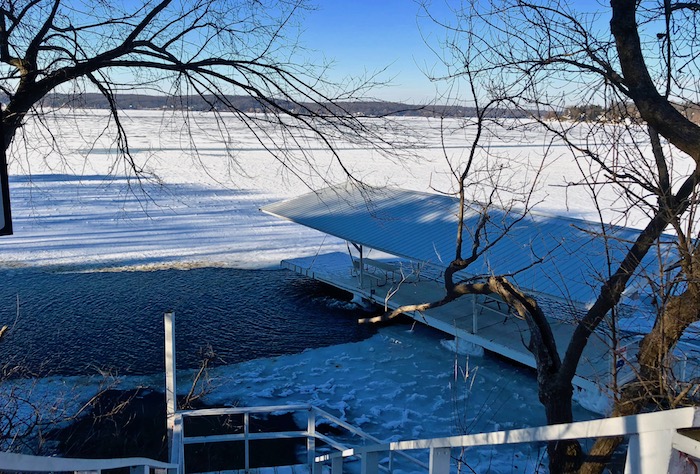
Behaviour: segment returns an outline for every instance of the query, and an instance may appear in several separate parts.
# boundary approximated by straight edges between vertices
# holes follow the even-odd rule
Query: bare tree
[[[683,280],[683,290],[674,293],[667,288],[653,331],[642,340],[637,361],[640,373],[636,382],[622,388],[615,400],[614,415],[634,414],[651,405],[668,389],[659,373],[687,326],[699,319],[695,278],[696,246],[693,239],[698,230],[693,211],[700,172],[700,128],[681,113],[679,105],[698,103],[697,81],[693,79],[698,68],[696,18],[700,5],[693,3],[611,1],[609,30],[602,19],[608,12],[575,12],[567,2],[502,1],[461,3],[448,21],[430,17],[445,27],[445,41],[434,48],[445,60],[445,79],[468,85],[467,101],[475,102],[508,94],[512,105],[528,111],[548,131],[568,143],[584,173],[581,181],[597,199],[596,189],[613,187],[619,199],[613,203],[623,217],[636,208],[646,219],[637,238],[625,244],[626,253],[620,261],[610,261],[608,274],[599,284],[598,297],[578,322],[570,341],[556,341],[549,320],[536,298],[519,289],[507,275],[485,275],[481,278],[455,281],[455,274],[467,268],[478,253],[489,249],[481,239],[484,226],[480,221],[464,254],[463,215],[458,222],[456,255],[445,274],[445,297],[439,301],[401,308],[395,312],[430,309],[468,294],[497,294],[528,322],[530,337],[528,347],[536,359],[539,394],[549,424],[572,422],[573,379],[587,343],[602,323],[613,316],[630,279],[640,271],[640,264],[668,228],[676,231],[681,263],[672,281]],[[586,458],[578,442],[551,443],[548,447],[551,472],[600,472],[620,440],[600,440]],[[624,102],[633,103],[638,115],[612,126],[602,118],[584,134],[569,122],[543,119],[572,102],[602,104],[605,110]],[[676,404],[687,395],[682,392],[673,394]],[[464,188],[464,177],[456,177],[460,190]],[[616,136],[614,140],[601,139],[610,132]],[[562,358],[557,346],[565,344]]]
[[[311,9],[306,0],[198,0],[179,2],[168,0],[141,0],[134,2],[120,2],[72,0],[6,0],[0,7],[0,90],[6,103],[2,111],[2,145],[7,150],[29,116],[42,120],[41,100],[54,91],[78,95],[87,90],[100,92],[108,101],[113,133],[113,143],[128,170],[137,177],[144,174],[143,164],[137,162],[130,152],[129,139],[123,126],[118,94],[127,91],[162,94],[184,102],[176,105],[187,111],[187,97],[196,97],[209,104],[213,113],[233,112],[277,159],[293,173],[300,171],[299,158],[288,153],[289,144],[299,144],[301,132],[319,139],[335,156],[333,144],[336,138],[370,140],[381,148],[381,138],[343,108],[342,101],[360,97],[372,83],[372,78],[336,84],[325,79],[327,65],[303,62],[297,34],[304,12]],[[235,142],[223,125],[218,131],[224,144]],[[231,97],[243,95],[252,98],[248,106],[242,107]],[[283,133],[283,139],[269,140],[275,130]],[[48,142],[54,132],[47,123]]]

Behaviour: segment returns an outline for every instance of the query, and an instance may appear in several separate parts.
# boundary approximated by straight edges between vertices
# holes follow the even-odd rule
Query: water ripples
[[[320,283],[305,279],[286,271],[200,268],[188,270],[164,270],[144,272],[83,273],[60,273],[31,270],[1,270],[4,285],[0,289],[0,324],[11,326],[10,332],[0,343],[0,356],[6,365],[20,365],[35,375],[83,375],[102,371],[137,375],[163,372],[163,312],[173,310],[176,314],[176,334],[178,369],[195,368],[200,364],[200,352],[210,345],[219,358],[219,363],[231,364],[257,358],[300,352],[305,349],[361,340],[374,333],[374,328],[356,324],[363,311],[347,301],[347,295]],[[15,309],[19,297],[19,316]]]

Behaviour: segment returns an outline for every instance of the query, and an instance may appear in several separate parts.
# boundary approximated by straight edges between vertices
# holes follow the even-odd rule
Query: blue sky
[[[460,7],[460,0],[310,0],[316,4],[316,10],[300,12],[304,16],[296,19],[301,25],[300,47],[305,48],[304,56],[297,59],[300,64],[307,59],[318,65],[328,62],[332,62],[332,68],[327,78],[336,83],[345,83],[350,77],[355,79],[380,73],[375,79],[388,85],[369,91],[368,98],[419,104],[436,101],[440,103],[439,93],[446,91],[450,84],[431,82],[427,75],[431,73],[438,75],[444,71],[439,59],[426,42],[434,46],[439,44],[446,31],[427,17],[421,3],[425,2],[433,15],[450,23],[454,22],[455,14],[451,9]],[[574,7],[586,11],[599,11],[604,8],[605,0],[571,0]],[[126,0],[123,6],[130,7],[135,5],[134,0]]]
[[[331,77],[337,81],[349,76],[356,76],[386,69],[381,77],[392,82],[390,86],[375,90],[373,96],[385,100],[395,100],[407,103],[423,103],[436,100],[436,87],[444,89],[448,86],[443,83],[432,83],[426,76],[425,71],[440,72],[439,60],[426,44],[424,37],[434,46],[445,32],[426,17],[419,1],[413,0],[316,0],[317,10],[306,14],[301,40],[302,44],[323,54],[327,58],[335,61]],[[592,12],[603,12],[599,19],[600,27],[607,31],[608,16],[606,0],[572,0],[570,5],[579,11]],[[444,0],[428,1],[430,12],[437,17],[449,21],[454,19],[450,8],[458,7],[460,2]]]
[[[385,100],[398,100],[418,103],[432,100],[435,95],[435,86],[426,77],[423,71],[435,64],[437,59],[424,42],[420,33],[429,34],[430,22],[419,19],[420,7],[414,0],[318,0],[318,9],[306,15],[301,40],[302,44],[323,54],[326,58],[334,61],[333,74],[337,79],[388,69],[380,76],[393,84],[389,87],[377,89],[374,95]]]

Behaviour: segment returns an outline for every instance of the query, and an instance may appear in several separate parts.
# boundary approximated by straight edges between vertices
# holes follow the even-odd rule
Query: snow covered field
[[[284,258],[345,249],[345,243],[258,212],[263,205],[345,178],[329,154],[313,141],[304,149],[316,159],[316,170],[309,170],[305,183],[283,169],[239,122],[232,118],[226,123],[231,155],[211,131],[218,128],[211,114],[191,114],[197,126],[192,138],[184,134],[178,114],[149,111],[132,111],[125,122],[134,158],[154,179],[139,182],[127,176],[101,133],[105,125],[103,111],[73,113],[57,112],[49,117],[53,138],[30,121],[26,127],[27,141],[17,144],[9,169],[15,235],[1,238],[0,265],[7,267],[37,266],[53,271],[90,271],[173,267],[228,266],[243,268],[274,268]],[[429,437],[544,424],[545,419],[537,398],[534,374],[491,357],[470,357],[454,353],[434,332],[398,326],[385,328],[367,341],[306,351],[300,354],[252,361],[216,369],[211,401],[249,405],[313,402],[382,439]],[[351,170],[371,184],[389,184],[422,191],[453,189],[444,153],[454,162],[466,156],[470,131],[458,130],[456,121],[446,122],[452,133],[445,137],[447,149],[441,150],[437,120],[402,118],[399,125],[416,131],[417,143],[408,162],[385,157],[367,147],[339,144],[340,156]],[[489,139],[490,151],[503,154],[504,177],[515,189],[533,180],[542,161],[546,161],[535,194],[540,210],[580,217],[597,218],[584,188],[564,186],[579,179],[579,172],[565,147],[550,144],[540,133],[532,133],[508,132],[512,135]],[[470,458],[470,467],[480,472],[533,472],[539,467],[539,448],[526,446],[499,452],[484,448]],[[45,379],[33,396],[50,398],[69,387],[78,387],[79,399],[95,391],[97,382],[75,379]],[[125,388],[145,383],[162,387],[160,375],[149,379],[127,377],[118,383]],[[47,150],[43,142],[56,139],[65,153],[61,156]],[[604,207],[607,219],[618,220],[613,205]],[[625,223],[632,226],[641,222],[632,214]],[[488,170],[477,176],[488,186]],[[593,416],[577,407],[579,419]],[[614,202],[614,193],[603,198]]]

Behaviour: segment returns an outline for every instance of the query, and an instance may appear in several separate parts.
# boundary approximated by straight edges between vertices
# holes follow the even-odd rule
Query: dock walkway
[[[282,267],[341,289],[391,310],[407,305],[439,300],[445,292],[441,283],[422,274],[412,273],[411,262],[404,260],[364,260],[363,272],[359,271],[358,261],[340,252],[281,261]],[[535,368],[535,359],[525,346],[530,337],[526,322],[508,314],[508,309],[504,303],[477,295],[464,297],[440,307],[421,313],[407,313],[411,318],[459,339],[479,346],[512,360]],[[602,336],[595,335],[589,341],[573,381],[575,386],[588,390],[599,391],[609,383],[612,364],[609,345]],[[563,358],[564,341],[569,341],[576,326],[562,321],[552,321],[552,328]],[[360,286],[360,274],[363,280]]]

